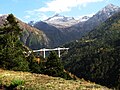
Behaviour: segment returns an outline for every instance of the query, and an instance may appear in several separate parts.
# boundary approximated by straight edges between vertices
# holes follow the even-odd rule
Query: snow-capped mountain
[[[99,25],[103,22],[105,21],[110,17],[116,13],[120,11],[120,7],[116,6],[112,4],[110,4],[106,6],[99,11],[94,15],[92,16],[94,17],[92,17],[86,21],[84,25],[83,24],[84,31],[90,31],[94,28]]]
[[[59,14],[55,14],[55,15],[51,17],[44,21],[49,22],[55,22],[53,21],[62,22],[67,22],[71,20],[76,20],[72,17],[66,17]]]
[[[106,16],[110,17],[111,16],[117,11],[117,12],[120,11],[120,7],[116,6],[112,4],[109,4],[106,6],[97,13],[98,15],[102,15],[103,13],[107,15]]]
[[[95,28],[100,25],[108,19],[113,15],[119,12],[120,12],[120,7],[116,6],[112,4],[110,4],[106,6],[99,11],[91,17],[88,17],[86,16],[79,19],[79,23],[76,24],[71,26],[72,27],[64,28],[60,31],[63,31],[63,33],[66,33],[67,37],[71,39],[69,40],[74,40],[79,39],[86,34]]]
[[[45,34],[49,37],[52,42],[51,46],[56,46],[64,43],[67,42],[74,40],[80,39],[83,36],[92,30],[96,27],[100,25],[101,25],[101,23],[105,22],[108,18],[120,11],[120,7],[116,6],[112,4],[110,4],[106,6],[99,11],[97,13],[90,17],[89,16],[85,16],[81,17],[77,20],[72,17],[68,17],[57,14],[43,21],[34,22],[30,22],[31,25],[41,30],[44,30],[42,31],[46,33]]]
[[[55,15],[43,21],[58,28],[64,28],[69,27],[79,22],[80,21],[76,20],[72,17],[68,17],[57,14],[55,14]]]
[[[80,22],[84,22],[88,20],[90,17],[91,16],[84,16],[79,19]]]

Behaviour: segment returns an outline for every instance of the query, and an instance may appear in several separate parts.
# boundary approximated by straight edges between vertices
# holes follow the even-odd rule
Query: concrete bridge
[[[42,50],[44,59],[46,56],[46,52],[49,51],[58,51],[58,56],[60,57],[61,56],[60,53],[61,50],[67,50],[67,52],[69,48],[58,48],[60,47],[52,49],[47,49],[45,48],[37,50],[33,50],[33,52],[41,52]]]

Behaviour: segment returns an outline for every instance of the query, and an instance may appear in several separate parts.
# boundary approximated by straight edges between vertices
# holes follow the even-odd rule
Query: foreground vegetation
[[[101,86],[94,83],[88,82],[87,82],[84,80],[83,79],[79,80],[67,80],[57,77],[53,77],[46,75],[38,74],[34,74],[27,72],[19,72],[4,70],[0,69],[0,89],[3,89],[5,87],[9,89],[7,90],[9,90],[10,87],[14,87],[14,89],[21,90],[109,90],[108,88],[104,87]]]

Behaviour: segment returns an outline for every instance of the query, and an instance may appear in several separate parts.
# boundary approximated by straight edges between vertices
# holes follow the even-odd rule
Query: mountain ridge
[[[112,4],[109,4],[100,10],[94,15],[92,16],[94,17],[92,17],[87,21],[86,22],[83,26],[83,28],[86,28],[83,30],[87,31],[90,31],[96,27],[101,23],[102,23],[108,19],[110,17],[116,13],[120,11],[120,7],[116,6]]]
[[[83,17],[82,22],[79,21],[81,20],[75,21],[74,21],[75,19],[71,17],[71,18],[56,14],[54,17],[56,16],[64,18],[69,18],[65,20],[67,21],[65,22],[60,25],[59,23],[55,23],[54,26],[52,23],[50,24],[43,21],[40,21],[36,22],[32,21],[28,23],[31,26],[27,26],[27,24],[20,24],[24,27],[23,37],[21,37],[22,42],[32,49],[36,49],[48,47],[50,48],[52,47],[56,47],[64,44],[68,42],[80,39],[81,37],[85,35],[93,29],[98,26],[107,19],[111,16],[119,11],[120,11],[120,8],[117,6],[110,4],[106,6],[103,9],[99,10],[96,14],[91,17],[86,17],[88,16]],[[2,23],[3,22],[1,18],[0,19],[0,23]],[[31,29],[32,27],[34,29],[32,32]],[[68,22],[69,20],[71,21],[70,23]],[[70,20],[72,19],[73,21]],[[29,29],[30,29],[30,30],[26,30]]]
[[[80,21],[73,18],[75,17],[69,17],[63,16],[59,14],[55,14],[54,16],[50,17],[42,22],[45,22],[51,25],[52,25],[57,28],[59,29],[60,28],[64,28],[69,27],[77,23],[78,22]]]
[[[38,21],[37,23],[46,23],[46,26],[44,24],[44,29],[43,26],[38,25],[40,24],[34,25],[34,27],[40,27],[37,29],[41,29],[42,26],[43,31],[44,30],[46,30],[47,25],[48,27],[49,25],[54,27],[50,28],[50,26],[49,29],[56,28],[56,32],[57,31],[59,32],[58,37],[61,37],[57,40],[59,40],[63,43],[60,44],[61,45],[65,43],[79,39],[83,36],[85,35],[93,29],[98,26],[103,22],[109,18],[111,16],[116,13],[120,11],[120,7],[116,6],[112,4],[110,4],[106,6],[100,10],[94,15],[91,17],[86,17],[88,16],[83,17],[82,22],[79,22],[82,20],[75,21],[74,18],[70,18],[73,19],[73,23],[72,21],[70,22],[69,23],[69,18],[68,20],[68,23],[67,20],[67,19],[65,21],[66,21],[66,22],[62,22],[64,21],[63,19],[69,17],[67,17],[57,14],[47,19],[50,20],[51,18],[58,17],[60,18],[56,18],[56,22],[54,18],[52,23],[52,21],[49,22],[45,21],[46,22],[42,21]],[[57,42],[56,41],[56,45],[53,46],[59,46],[59,43]],[[50,35],[49,32],[48,30],[47,35],[51,36]],[[53,39],[55,37],[49,37]],[[58,20],[60,19],[61,21]]]

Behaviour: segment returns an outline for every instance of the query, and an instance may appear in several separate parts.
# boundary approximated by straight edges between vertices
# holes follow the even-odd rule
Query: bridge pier
[[[58,55],[60,59],[60,50],[58,50]]]
[[[44,54],[43,56],[45,59],[45,47],[43,50]]]

